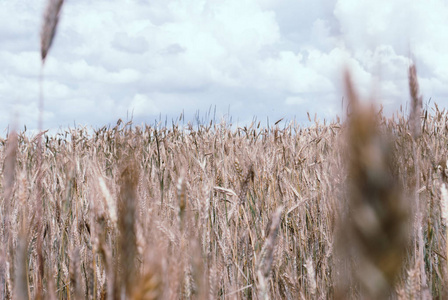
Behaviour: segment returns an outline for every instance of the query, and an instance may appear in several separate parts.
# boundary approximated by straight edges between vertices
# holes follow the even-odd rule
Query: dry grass
[[[362,292],[374,299],[391,292],[400,296],[421,298],[425,290],[421,272],[422,263],[430,296],[447,297],[446,226],[443,216],[446,198],[443,186],[447,179],[447,113],[436,108],[431,112],[424,111],[424,128],[418,140],[411,138],[409,125],[405,118],[386,119],[380,114],[370,114],[375,126],[354,125],[350,119],[345,123],[316,124],[306,129],[292,123],[284,127],[260,128],[255,124],[234,130],[224,123],[183,129],[174,124],[171,128],[134,127],[129,123],[96,130],[89,134],[85,128],[71,129],[53,136],[44,135],[42,167],[42,273],[38,273],[36,197],[37,191],[37,139],[19,132],[16,147],[13,134],[1,142],[0,153],[2,161],[2,190],[0,239],[10,245],[2,251],[2,295],[6,298],[34,298],[38,293],[39,274],[42,274],[42,297],[71,298],[136,298],[140,299],[189,298],[213,299],[220,298],[334,298],[339,277],[338,268],[340,258],[337,254],[338,229],[357,231],[351,245],[358,247],[356,265],[377,274],[384,273],[383,279],[361,272],[348,284],[346,297],[357,298]],[[392,200],[400,197],[412,208],[417,175],[420,179],[418,196],[421,209],[423,256],[421,261],[418,231],[409,230],[406,237],[414,241],[402,251],[405,239],[401,221],[406,210]],[[363,182],[362,175],[377,172],[380,184]],[[349,160],[345,154],[348,146],[358,153]],[[345,224],[337,220],[348,215],[354,221]],[[378,285],[366,285],[373,277],[379,280]],[[353,137],[365,135],[368,139],[356,141]],[[413,143],[418,159],[413,157]],[[367,117],[359,122],[369,122]]]

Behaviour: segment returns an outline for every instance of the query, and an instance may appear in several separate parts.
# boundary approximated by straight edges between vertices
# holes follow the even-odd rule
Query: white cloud
[[[132,111],[133,113],[136,117],[140,117],[148,115],[155,115],[160,113],[160,111],[157,107],[153,100],[151,100],[148,96],[140,94],[136,94],[133,98],[129,107],[129,111]]]
[[[125,52],[136,53],[144,53],[148,48],[148,44],[146,40],[142,37],[140,36],[134,37],[130,36],[125,32],[118,32],[120,33],[116,33],[114,38],[112,42],[112,46],[116,48]]]
[[[448,77],[448,45],[445,41],[448,37],[448,24],[446,20],[448,16],[448,4],[444,1],[435,0],[424,2],[415,1],[411,2],[402,0],[396,1],[365,1],[339,0],[335,7],[335,14],[341,25],[341,30],[347,46],[357,59],[369,73],[374,74],[381,79],[380,85],[385,86],[383,96],[390,99],[394,99],[395,107],[404,102],[409,96],[402,92],[407,90],[407,66],[411,60],[416,62],[419,76],[422,83],[422,91],[428,99],[432,95],[432,91],[428,87],[432,81],[436,82],[441,80],[447,83]],[[448,89],[444,89],[445,98],[448,93]],[[402,100],[397,100],[400,93]],[[437,100],[443,102],[443,97]]]
[[[309,101],[301,97],[297,96],[290,96],[285,99],[285,104],[290,105],[302,105],[307,103]]]
[[[305,119],[307,110],[331,119],[339,111],[343,92],[342,76],[345,68],[350,68],[356,86],[366,99],[373,93],[392,111],[408,100],[407,69],[410,59],[416,61],[423,95],[443,104],[448,93],[448,22],[448,5],[442,0],[415,2],[376,0],[357,1],[353,0],[302,0],[232,0],[142,1],[138,0],[110,1],[94,1],[65,1],[57,35],[44,69],[45,125],[55,128],[76,122],[101,126],[124,116],[132,110],[139,121],[153,121],[159,114],[177,117],[183,110],[190,119],[198,110],[204,113],[215,104],[219,115],[226,115],[229,109],[234,119],[249,120],[255,115],[260,119],[281,117]],[[2,111],[20,110],[20,121],[31,127],[36,126],[40,68],[39,31],[45,1],[5,0],[0,3],[0,95]],[[7,117],[0,120],[0,129],[6,127]]]

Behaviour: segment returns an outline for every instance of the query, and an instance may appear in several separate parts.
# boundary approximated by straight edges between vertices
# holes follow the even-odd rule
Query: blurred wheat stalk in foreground
[[[56,32],[59,20],[61,9],[65,0],[50,0],[47,2],[47,6],[44,13],[43,22],[41,32],[41,57],[43,63],[46,58],[54,39]]]
[[[347,217],[343,226],[342,247],[341,252],[347,255],[355,275],[355,282],[359,282],[361,295],[370,299],[385,299],[390,296],[403,264],[407,247],[408,229],[408,213],[403,202],[402,192],[394,165],[391,141],[380,125],[381,117],[374,109],[373,104],[369,107],[364,107],[360,101],[355,91],[348,72],[345,79],[351,111],[348,117],[347,132],[348,185],[347,195],[349,199]],[[349,287],[343,287],[341,293],[347,293]],[[342,294],[337,297],[347,298]]]

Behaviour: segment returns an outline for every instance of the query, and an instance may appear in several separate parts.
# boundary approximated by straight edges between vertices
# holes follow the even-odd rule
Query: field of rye
[[[43,96],[40,101],[39,135],[11,131],[5,139],[0,139],[0,299],[444,299],[448,299],[448,192],[445,185],[448,180],[448,113],[436,106],[423,109],[415,67],[409,67],[410,114],[398,113],[391,118],[384,117],[382,111],[359,100],[349,74],[344,75],[349,107],[345,121],[319,122],[304,128],[293,122],[264,128],[258,123],[236,128],[225,122],[182,127],[175,123],[170,126],[138,126],[118,120],[116,126],[97,129],[75,128],[53,135],[42,131]],[[62,0],[50,0],[45,14],[41,37],[42,67],[55,35]]]
[[[363,108],[352,98],[353,109],[345,122],[318,123],[306,128],[293,124],[263,128],[257,124],[233,130],[226,123],[202,125],[196,128],[134,126],[120,122],[114,127],[94,130],[89,134],[85,128],[75,128],[53,136],[43,135],[39,162],[39,135],[32,138],[24,133],[12,133],[0,143],[1,169],[0,298],[89,299],[303,299],[359,298],[382,299],[389,297],[405,299],[446,298],[448,274],[446,233],[448,196],[444,184],[447,178],[447,113],[436,108],[423,112],[413,125],[410,118],[385,119],[378,111]],[[348,97],[356,97],[347,77]]]

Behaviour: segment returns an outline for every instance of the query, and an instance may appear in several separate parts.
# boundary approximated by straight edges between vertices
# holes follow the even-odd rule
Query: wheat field
[[[278,124],[268,129],[255,124],[235,130],[225,123],[203,125],[195,128],[137,126],[119,121],[115,127],[97,129],[90,132],[81,126],[52,136],[45,134],[42,139],[41,187],[38,191],[38,136],[31,137],[24,132],[11,134],[0,143],[2,184],[0,237],[3,245],[1,252],[1,298],[89,299],[291,299],[368,298],[379,299],[385,296],[399,299],[442,298],[447,297],[447,193],[444,185],[447,179],[447,114],[436,107],[422,112],[421,133],[414,138],[409,121],[403,117],[388,119],[372,109],[354,110],[345,122],[317,123],[307,128],[291,123],[280,128]]]

